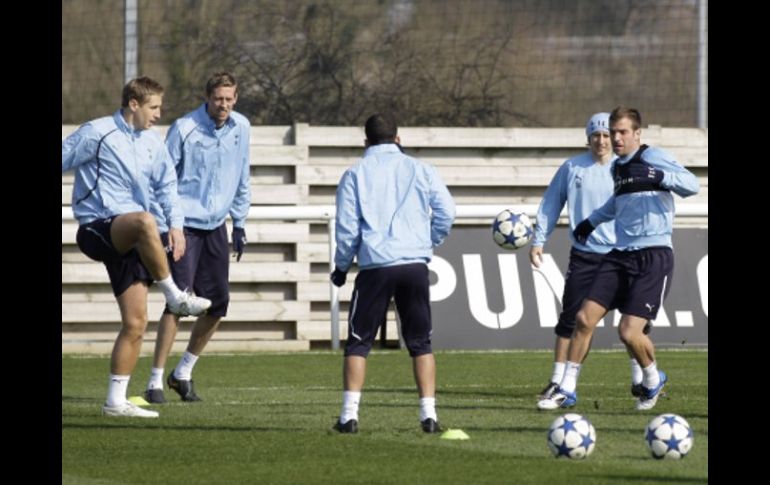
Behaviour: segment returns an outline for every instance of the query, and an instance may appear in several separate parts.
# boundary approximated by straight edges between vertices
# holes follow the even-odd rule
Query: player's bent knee
[[[623,344],[627,344],[633,341],[636,333],[641,333],[634,331],[630,328],[626,326],[618,326],[618,332],[619,338]]]
[[[147,326],[147,320],[136,319],[132,319],[127,321],[124,321],[120,332],[123,337],[132,340],[140,340],[142,339]]]
[[[587,312],[580,310],[576,316],[576,331],[591,331],[595,328],[599,321],[592,321]]]
[[[136,226],[139,231],[144,234],[154,235],[158,235],[158,230],[156,221],[153,215],[148,212],[141,212],[137,214],[135,220]]]

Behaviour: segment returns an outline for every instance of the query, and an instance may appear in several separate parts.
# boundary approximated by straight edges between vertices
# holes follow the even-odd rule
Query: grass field
[[[592,352],[580,376],[576,412],[588,416],[597,430],[597,444],[593,454],[583,461],[552,458],[546,444],[546,430],[558,413],[537,411],[535,396],[551,376],[551,352],[437,352],[438,374],[437,408],[443,428],[462,428],[472,439],[465,441],[447,441],[420,431],[418,400],[411,373],[411,361],[404,350],[374,351],[369,358],[368,374],[360,409],[360,432],[356,435],[343,435],[330,431],[341,405],[341,354],[336,352],[230,355],[204,355],[195,368],[196,389],[204,402],[184,403],[166,388],[167,404],[152,406],[162,414],[159,419],[106,418],[99,415],[107,387],[108,358],[62,356],[62,484],[110,484],[365,483],[414,484],[432,483],[673,484],[708,482],[708,353],[704,351],[658,351],[658,363],[669,374],[668,397],[660,399],[655,409],[644,413],[633,410],[627,354],[620,352]],[[644,427],[652,417],[667,411],[685,416],[695,431],[693,450],[681,461],[651,459],[644,440]],[[152,360],[142,357],[129,387],[129,396],[143,393]]]

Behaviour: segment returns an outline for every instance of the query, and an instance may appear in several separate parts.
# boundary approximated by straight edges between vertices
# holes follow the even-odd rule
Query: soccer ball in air
[[[501,248],[514,250],[523,247],[530,241],[533,235],[532,223],[529,217],[523,213],[517,213],[507,209],[499,213],[496,217],[492,225],[493,233],[493,239]]]
[[[661,414],[651,420],[647,426],[645,438],[650,449],[653,457],[657,459],[669,458],[674,459],[679,459],[685,456],[691,450],[693,443],[693,432],[687,421],[679,415],[673,414]]]
[[[571,459],[583,459],[592,453],[595,447],[596,439],[596,432],[594,427],[589,420],[578,414],[572,413],[568,413],[557,418],[553,421],[548,431],[547,441],[548,446],[555,457],[565,456]]]

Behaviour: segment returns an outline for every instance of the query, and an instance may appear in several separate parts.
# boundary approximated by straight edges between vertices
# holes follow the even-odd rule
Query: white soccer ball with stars
[[[557,418],[553,421],[548,431],[547,441],[548,446],[555,457],[560,457],[564,456],[571,459],[583,459],[592,453],[595,447],[596,439],[596,432],[594,427],[589,420],[581,415],[574,413],[568,413]]]
[[[659,459],[667,458],[672,459],[679,459],[685,456],[691,450],[693,443],[693,432],[688,422],[680,416],[675,414],[661,414],[651,420],[647,426],[645,434],[645,438],[654,458]]]
[[[533,236],[533,229],[531,220],[526,214],[514,212],[508,208],[499,213],[492,224],[493,236],[494,241],[502,248],[512,250],[518,249],[529,243]]]

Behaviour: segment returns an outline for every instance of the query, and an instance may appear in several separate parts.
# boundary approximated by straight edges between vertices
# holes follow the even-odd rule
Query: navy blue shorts
[[[184,227],[184,232],[186,243],[186,249],[182,258],[174,263],[172,253],[167,253],[169,264],[173,278],[177,286],[182,290],[191,289],[198,296],[204,297],[212,301],[212,305],[205,314],[216,317],[226,316],[229,303],[229,249],[226,226],[224,223],[216,229],[208,230]],[[168,247],[168,233],[162,233],[161,237],[164,247]],[[167,308],[163,313],[169,313]]]
[[[623,315],[633,315],[653,321],[670,289],[674,266],[673,251],[668,247],[652,247],[633,251],[625,251],[613,250],[605,256],[597,272],[596,277],[586,297],[609,309],[618,309]]]
[[[379,328],[386,319],[388,304],[394,298],[401,325],[401,334],[411,357],[432,353],[431,338],[432,330],[429,285],[429,274],[427,265],[420,263],[409,264],[361,270],[356,278],[348,319],[348,336],[345,348],[345,356],[354,355],[366,357],[370,351]]]
[[[571,338],[576,325],[576,316],[585,298],[604,257],[604,254],[581,251],[573,247],[571,251],[562,300],[562,311],[554,331],[559,337]]]
[[[79,226],[76,237],[76,241],[79,248],[85,255],[96,261],[103,262],[107,270],[114,295],[118,297],[136,281],[143,281],[148,285],[152,283],[153,279],[141,261],[138,252],[133,248],[123,255],[119,254],[113,246],[111,238],[111,227],[114,217],[104,219],[100,219],[90,223]]]

